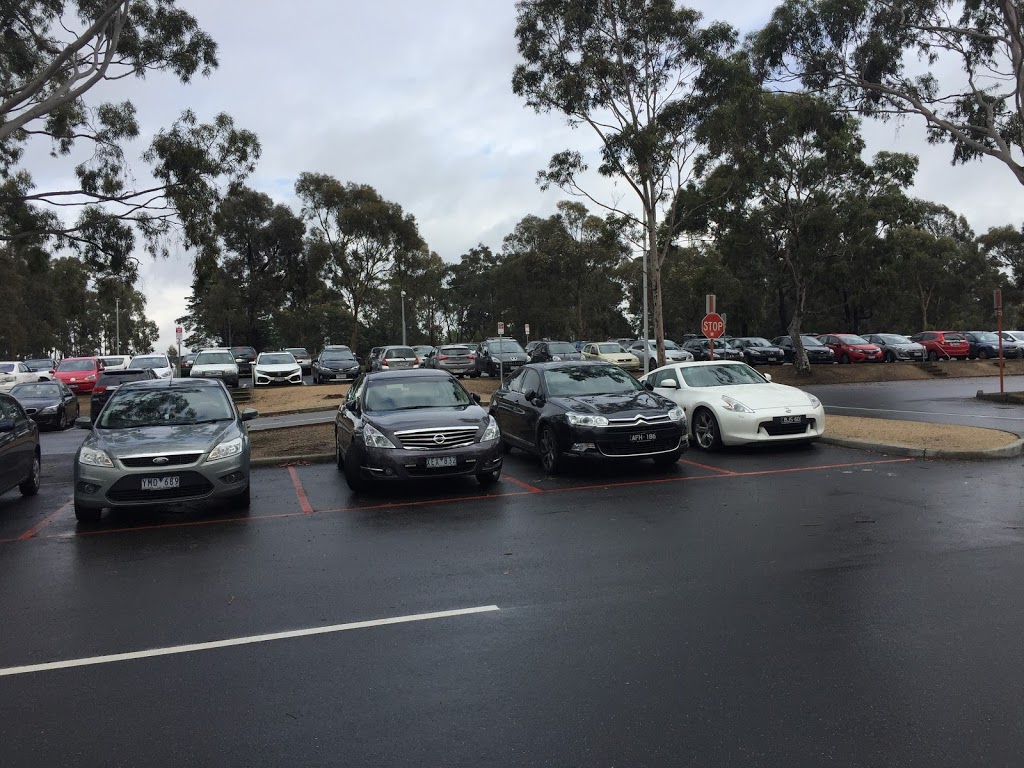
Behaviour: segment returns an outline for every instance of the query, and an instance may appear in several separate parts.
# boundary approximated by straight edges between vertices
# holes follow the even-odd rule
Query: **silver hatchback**
[[[226,501],[232,508],[247,509],[250,501],[249,477],[250,453],[248,434],[243,422],[256,417],[257,413],[249,408],[239,415],[223,382],[200,379],[166,379],[135,382],[121,386],[106,404],[94,425],[86,417],[75,423],[92,429],[76,454],[74,466],[74,507],[77,520],[87,523],[99,522],[103,508],[129,507],[213,499]]]
[[[444,345],[434,349],[428,356],[424,367],[447,371],[457,376],[469,375],[475,368],[475,352],[466,345]]]

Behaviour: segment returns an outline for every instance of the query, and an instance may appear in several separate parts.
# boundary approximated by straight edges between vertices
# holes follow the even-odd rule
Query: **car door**
[[[336,438],[340,447],[342,454],[346,455],[352,444],[355,432],[361,424],[360,408],[361,400],[366,378],[365,375],[359,377],[350,388],[343,403],[336,416],[335,426],[336,430]]]
[[[680,399],[681,393],[677,369],[673,368],[667,368],[650,375],[649,380],[654,388],[654,392],[673,401],[682,406]]]
[[[63,384],[59,382],[58,386],[60,390],[64,409],[68,419],[69,423],[73,423],[75,419],[79,418],[80,414],[80,406],[77,397]]]
[[[519,387],[522,407],[521,412],[518,416],[518,436],[525,442],[534,444],[542,409],[532,401],[538,398],[544,399],[545,392],[541,374],[538,369],[526,369],[520,380]],[[533,394],[533,398],[528,397]]]
[[[34,454],[35,444],[33,423],[14,398],[3,396],[0,400],[0,420],[12,428],[0,434],[0,464],[4,464],[4,469],[0,471],[3,481],[0,491],[5,491],[22,481],[29,475]]]
[[[511,375],[503,382],[491,397],[491,412],[505,436],[512,438],[512,442],[520,441],[524,412],[524,400],[521,390],[521,384],[526,373],[529,369],[523,368]]]

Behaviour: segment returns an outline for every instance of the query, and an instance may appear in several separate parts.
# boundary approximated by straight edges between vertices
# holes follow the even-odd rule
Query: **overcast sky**
[[[498,250],[504,237],[525,214],[551,215],[562,194],[541,192],[533,179],[555,151],[594,146],[584,130],[571,131],[555,116],[538,116],[511,93],[510,80],[516,61],[514,0],[289,0],[183,0],[202,26],[219,44],[220,68],[209,78],[183,87],[170,76],[157,75],[125,87],[138,108],[145,135],[169,125],[183,109],[192,108],[203,121],[224,110],[234,117],[237,125],[257,132],[263,145],[262,160],[248,184],[283,202],[292,203],[294,180],[303,170],[330,174],[345,182],[367,183],[414,215],[430,248],[451,262],[480,241]],[[976,231],[1007,223],[1020,224],[1021,188],[1002,165],[992,160],[952,168],[948,146],[928,147],[921,122],[909,118],[903,125],[870,123],[865,126],[870,154],[881,149],[914,152],[922,158],[914,194],[946,204],[966,216]],[[183,314],[191,280],[191,255],[183,251],[162,262],[142,255],[141,287],[148,300],[147,314],[160,326],[159,351],[173,342],[174,318]],[[765,23],[773,3],[755,0],[692,1],[710,19],[724,19],[746,33]],[[114,92],[100,87],[89,101],[124,98],[125,86]],[[32,169],[42,188],[56,168]]]

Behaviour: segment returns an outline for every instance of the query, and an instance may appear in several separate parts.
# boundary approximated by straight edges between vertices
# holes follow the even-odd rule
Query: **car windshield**
[[[253,356],[257,355],[253,347],[232,347],[231,351],[236,357],[241,356]]]
[[[25,361],[26,366],[33,370],[42,369],[48,370],[54,367],[53,361],[49,359],[33,359]]]
[[[835,337],[842,342],[849,345],[859,345],[870,344],[866,340],[859,336],[850,334],[840,334]]]
[[[16,365],[13,363],[0,363],[0,373],[13,373],[16,369]]]
[[[133,359],[129,365],[129,368],[136,369],[151,369],[169,367],[166,359],[158,356],[150,356],[146,357],[137,357]]]
[[[722,364],[720,365],[705,365],[680,368],[680,372],[687,386],[699,388],[751,384],[763,384],[767,381],[753,369],[744,364]]]
[[[575,354],[577,350],[576,350],[575,346],[567,342],[553,342],[548,345],[549,352],[552,354]]]
[[[1014,331],[1012,332],[1007,332],[1010,338],[1019,341],[1024,341],[1024,332],[1018,331]]]
[[[623,354],[627,351],[619,344],[600,344],[595,346],[597,346],[599,354]]]
[[[28,383],[15,386],[9,393],[16,398],[61,398],[61,391],[59,385],[52,383]]]
[[[385,359],[391,360],[396,359],[411,359],[417,357],[416,353],[411,348],[401,347],[402,348],[397,347],[388,350],[385,355]]]
[[[105,357],[102,358],[104,365],[109,366],[119,366],[123,364],[126,358],[122,357]]]
[[[204,352],[198,354],[194,361],[194,366],[209,365],[234,365],[234,359],[230,352]]]
[[[296,362],[290,353],[270,353],[268,354],[262,354],[258,360],[258,364],[263,365],[280,365],[293,364]]]
[[[473,402],[464,388],[448,375],[444,378],[405,378],[368,381],[365,396],[365,410],[375,412],[435,408],[465,407]]]
[[[876,337],[886,344],[910,344],[914,343],[907,337],[895,334],[877,334]]]
[[[439,354],[442,354],[452,356],[465,356],[469,355],[471,351],[468,347],[460,346],[454,346],[452,347],[443,347],[439,349]]]
[[[975,334],[977,341],[983,343],[998,343],[998,338],[997,334],[989,332],[984,333],[979,333]]]
[[[321,362],[329,362],[352,361],[356,359],[353,353],[345,351],[335,351],[337,352],[323,353],[321,356]]]
[[[505,340],[501,341],[492,341],[488,343],[489,347],[492,352],[507,353],[521,353],[525,354],[525,350],[521,347],[519,343],[513,340]]]
[[[101,412],[96,424],[100,429],[121,429],[154,426],[174,426],[232,420],[235,416],[234,408],[224,392],[217,387],[175,387],[155,389],[118,389]]]
[[[773,346],[768,340],[760,337],[751,337],[743,340],[749,345],[756,347],[766,347]]]
[[[95,370],[96,365],[94,361],[86,359],[80,359],[78,360],[66,360],[62,361],[57,369],[58,372],[67,372],[90,371]]]
[[[819,339],[815,337],[802,336],[801,338],[803,343],[805,347],[818,347],[825,346],[823,342]]]
[[[285,351],[291,354],[296,357],[308,357],[309,355],[308,351],[303,348],[286,348]]]
[[[594,366],[583,365],[571,367],[558,367],[543,371],[549,395],[553,397],[566,397],[611,394],[630,394],[642,389],[642,385],[628,373],[620,368],[608,365]]]

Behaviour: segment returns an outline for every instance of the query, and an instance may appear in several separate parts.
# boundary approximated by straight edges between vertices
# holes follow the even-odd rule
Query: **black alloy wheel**
[[[59,422],[57,427],[58,431],[63,431],[67,429],[68,423],[67,413],[65,407],[61,406],[60,409]]]
[[[979,359],[986,360],[990,359],[990,355],[987,349],[982,348],[978,352],[977,356]]]
[[[558,446],[557,437],[553,429],[550,425],[545,425],[541,430],[538,441],[538,449],[543,469],[549,474],[557,474],[562,465],[562,461]]]
[[[895,363],[897,360],[896,356],[894,352],[888,349],[885,354],[885,362],[891,363]]]
[[[850,358],[847,353],[843,353],[841,357],[839,362],[842,364],[850,364],[851,362]]]
[[[933,349],[928,354],[928,360],[931,362],[937,362],[939,358],[937,353]]]
[[[19,485],[19,491],[24,496],[33,496],[37,494],[40,488],[41,464],[39,452],[36,452],[33,457],[32,463],[29,476],[22,481]]]
[[[351,490],[358,493],[366,490],[367,486],[367,482],[362,476],[359,464],[359,459],[356,450],[350,447],[345,457],[343,467],[346,482]]]
[[[695,412],[692,427],[694,439],[700,449],[707,451],[718,449],[722,444],[719,426],[713,413],[708,408],[700,408]]]

